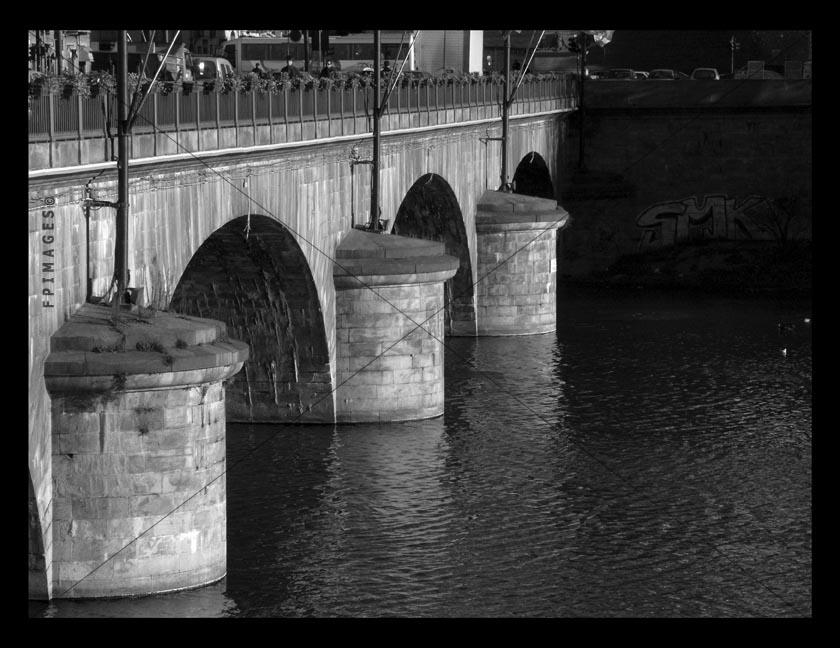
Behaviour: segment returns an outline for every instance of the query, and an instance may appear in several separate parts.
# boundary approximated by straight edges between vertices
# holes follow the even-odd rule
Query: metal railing
[[[203,150],[260,144],[271,144],[371,132],[373,86],[318,83],[304,89],[288,88],[273,92],[252,91],[221,93],[205,88],[198,81],[189,92],[151,93],[134,123],[132,131],[132,157],[148,157],[173,151],[171,146],[158,146],[156,132],[177,140],[177,150]],[[49,93],[30,97],[29,121],[30,169],[109,161],[111,154],[110,139],[116,136],[116,97],[112,94],[84,97],[74,94]],[[500,117],[504,85],[497,80],[474,79],[444,82],[413,81],[396,87],[389,98],[387,110],[383,118],[383,131],[414,125],[430,125]],[[551,77],[526,78],[519,90],[511,114],[522,115],[576,107],[576,80],[571,76],[557,74]],[[151,135],[152,146],[136,146],[142,135]],[[226,128],[233,131],[233,137],[221,137]],[[38,147],[41,153],[33,156],[33,149]],[[217,133],[215,137],[205,135],[208,131]]]

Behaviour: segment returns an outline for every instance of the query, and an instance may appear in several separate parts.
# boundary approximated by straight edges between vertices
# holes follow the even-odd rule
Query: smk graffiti
[[[730,198],[724,195],[707,195],[700,198],[693,196],[677,201],[668,201],[655,204],[643,211],[636,219],[637,226],[643,229],[639,245],[640,250],[672,245],[676,243],[704,239],[755,240],[771,240],[775,237],[767,222],[774,212],[773,207],[768,198],[752,195],[742,198]]]

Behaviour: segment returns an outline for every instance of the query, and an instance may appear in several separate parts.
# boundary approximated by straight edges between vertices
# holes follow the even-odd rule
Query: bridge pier
[[[354,229],[349,232],[336,250],[334,272],[336,295],[336,354],[337,360],[336,421],[340,423],[401,421],[435,417],[443,414],[444,404],[444,297],[443,282],[454,275],[460,264],[458,259],[444,253],[444,243],[394,235],[375,234]]]
[[[527,335],[554,331],[556,326],[556,236],[558,228],[565,226],[569,214],[554,200],[519,194],[487,190],[478,202],[476,219],[477,281],[475,288],[477,336]]]
[[[223,322],[152,311],[143,316],[122,310],[115,322],[111,308],[86,304],[51,337],[51,352],[44,365],[45,382],[52,401],[52,452],[53,496],[51,590],[54,598],[86,598],[151,594],[203,585],[221,578],[226,574],[225,388],[222,382],[240,370],[248,354],[247,344],[227,339]]]

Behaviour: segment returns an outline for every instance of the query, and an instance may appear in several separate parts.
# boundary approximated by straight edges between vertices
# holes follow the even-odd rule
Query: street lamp
[[[735,51],[740,49],[740,43],[736,39],[734,35],[730,38],[729,42],[731,53],[731,68],[730,73],[734,79],[734,59]]]
[[[578,165],[579,169],[584,170],[584,135],[583,131],[584,123],[584,81],[586,74],[586,58],[588,50],[587,41],[587,35],[592,37],[593,42],[603,48],[612,40],[614,30],[583,30],[577,36],[575,40],[570,44],[569,49],[573,51],[578,51],[579,55],[580,69],[579,92],[579,114],[580,118],[579,151],[579,161]]]

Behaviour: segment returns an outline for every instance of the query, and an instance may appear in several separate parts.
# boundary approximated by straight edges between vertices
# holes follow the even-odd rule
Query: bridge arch
[[[555,191],[547,164],[542,156],[535,151],[531,151],[522,158],[518,165],[514,174],[513,181],[514,192],[542,198],[555,199]]]
[[[179,280],[170,303],[171,309],[182,314],[216,319],[226,323],[229,337],[246,342],[250,348],[250,356],[241,371],[230,379],[226,386],[226,415],[228,421],[321,423],[334,421],[334,406],[328,344],[318,290],[306,259],[292,233],[280,221],[258,214],[233,219],[212,233],[194,253]]]
[[[475,335],[475,310],[474,285],[468,235],[463,215],[454,192],[448,182],[438,174],[428,173],[419,178],[407,192],[397,212],[392,231],[398,235],[444,242],[446,253],[460,259],[460,264],[455,274],[444,283],[445,312],[444,329],[447,335]]]

